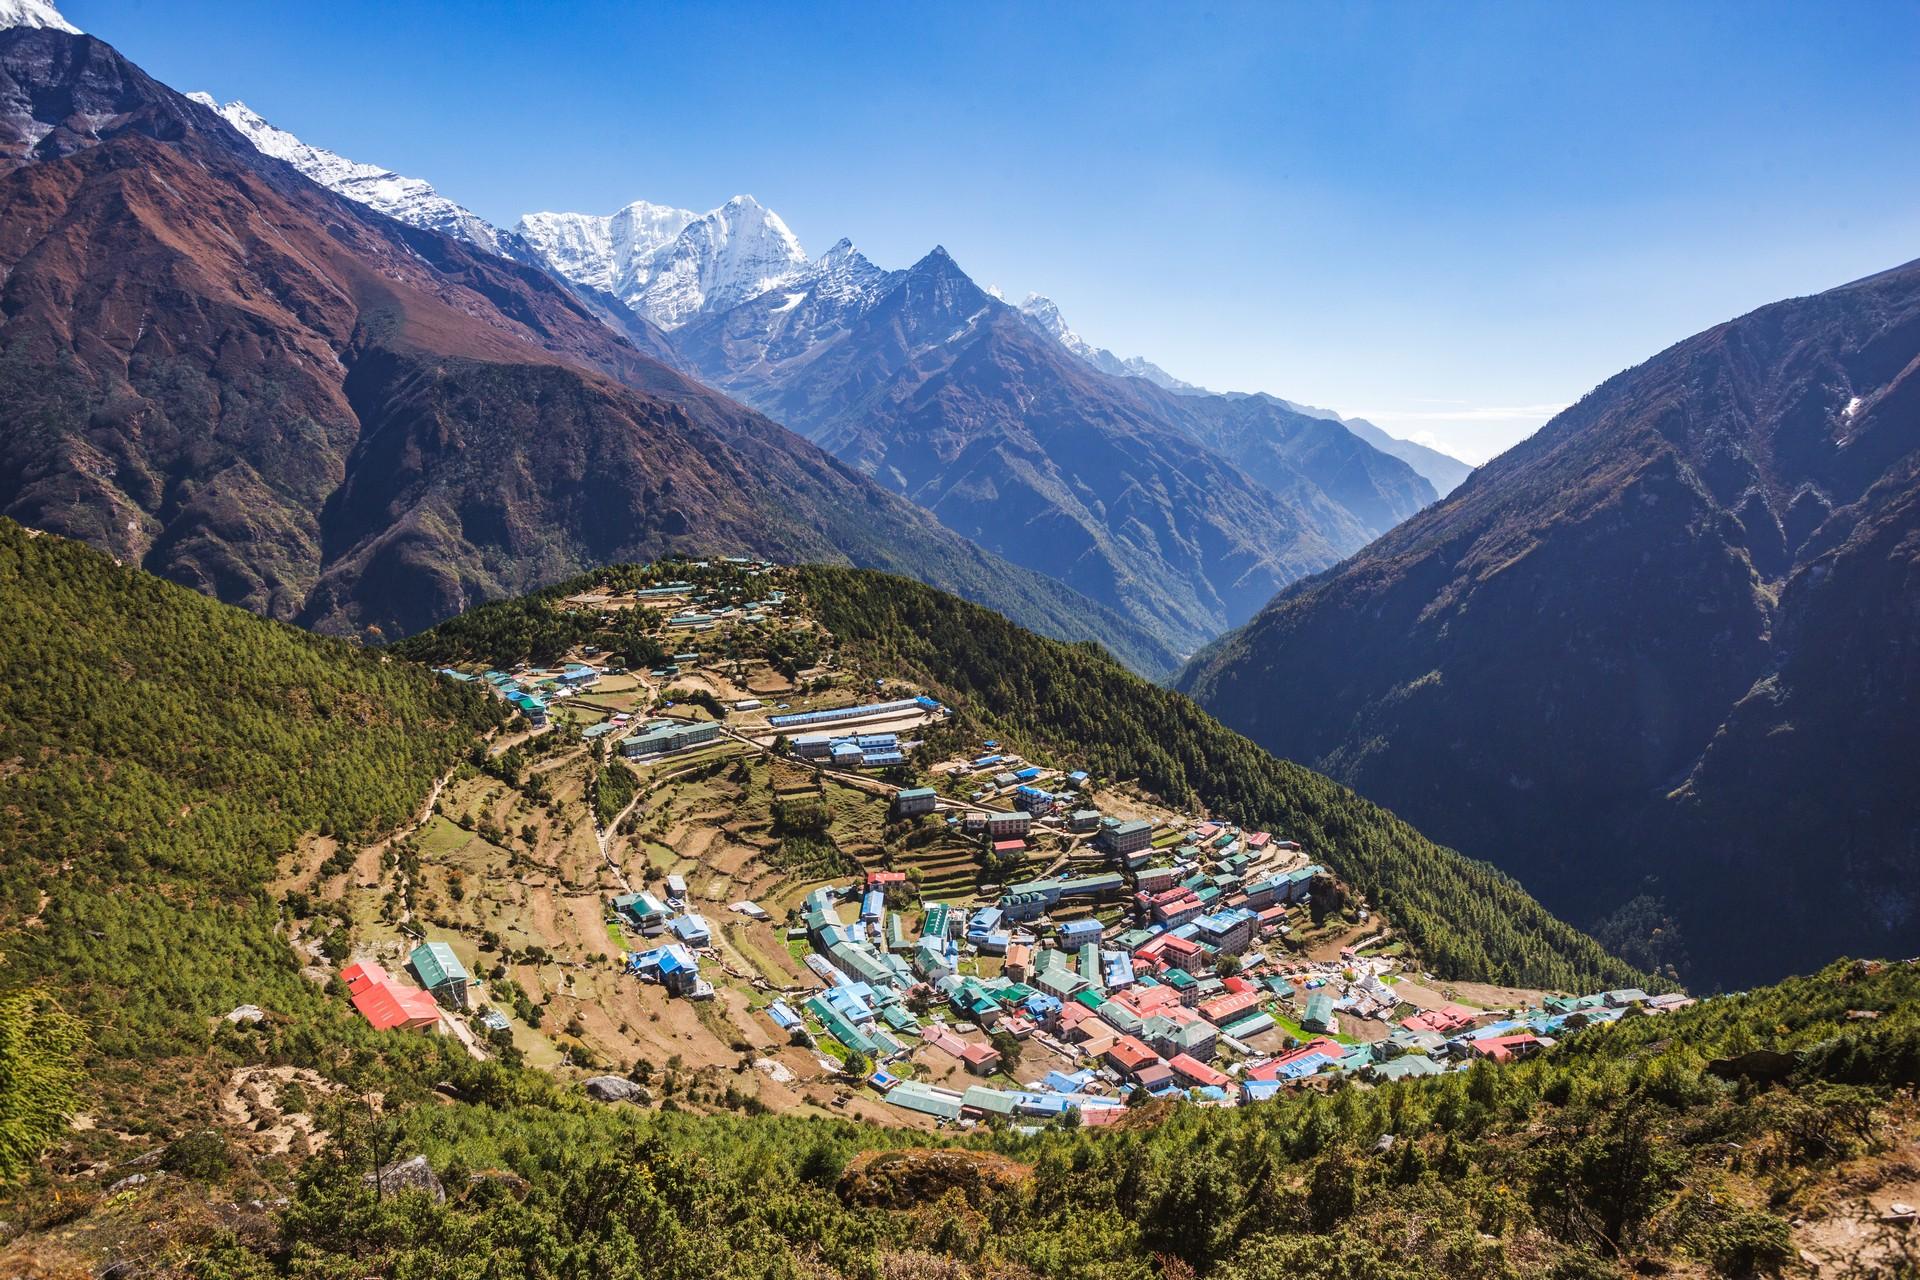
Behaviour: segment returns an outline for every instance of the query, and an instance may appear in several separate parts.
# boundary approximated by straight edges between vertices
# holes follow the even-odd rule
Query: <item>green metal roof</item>
[[[468,980],[468,974],[450,946],[443,942],[424,942],[415,947],[408,958],[424,986],[431,990],[451,982]]]

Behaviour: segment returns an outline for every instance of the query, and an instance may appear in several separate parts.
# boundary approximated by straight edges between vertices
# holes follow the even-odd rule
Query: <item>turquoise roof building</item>
[[[470,977],[449,945],[443,942],[422,942],[409,953],[409,964],[422,985],[440,999],[465,1008]]]

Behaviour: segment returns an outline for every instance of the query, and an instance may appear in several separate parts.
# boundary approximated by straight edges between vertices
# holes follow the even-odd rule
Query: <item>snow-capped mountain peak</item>
[[[727,308],[809,273],[811,264],[797,239],[779,216],[749,195],[738,195],[705,214],[637,201],[608,216],[561,213],[528,214],[517,226],[521,235],[553,271],[576,284],[612,292],[640,314],[665,328],[677,328],[700,314]]]
[[[20,27],[49,29],[74,34],[82,34],[80,30],[61,15],[54,5],[46,0],[0,0],[0,29]]]
[[[843,238],[814,261],[804,281],[817,296],[842,304],[864,304],[876,297],[890,279],[890,273],[874,264],[857,250],[849,239]]]
[[[1092,350],[1068,325],[1058,307],[1052,300],[1031,291],[1020,304],[1019,310],[1047,334],[1082,358],[1088,358]]]
[[[1141,357],[1120,358],[1110,351],[1087,342],[1068,325],[1056,304],[1050,299],[1036,293],[1029,293],[1018,309],[1034,326],[1085,362],[1102,372],[1115,376],[1143,378],[1169,390],[1198,391],[1202,389],[1193,384],[1174,377],[1158,366]]]
[[[805,271],[809,258],[784,222],[751,196],[736,196],[715,210],[689,223],[670,246],[657,255],[650,277],[640,292],[641,311],[664,327],[674,328],[703,311],[723,309],[765,292]]]
[[[541,212],[524,215],[514,229],[554,273],[580,286],[625,297],[648,277],[651,261],[700,215],[694,212],[639,200],[608,216],[563,212]]]
[[[404,176],[382,167],[353,160],[311,144],[274,125],[238,100],[221,105],[212,95],[199,91],[187,97],[217,113],[265,154],[284,161],[315,182],[397,220],[460,238],[498,255],[507,252],[500,231],[475,214],[442,195],[423,179]]]

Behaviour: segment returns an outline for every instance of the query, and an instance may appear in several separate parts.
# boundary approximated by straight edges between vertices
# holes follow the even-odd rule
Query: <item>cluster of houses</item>
[[[627,956],[626,969],[630,974],[662,985],[669,993],[692,999],[709,999],[714,993],[711,984],[700,977],[698,953],[712,946],[712,926],[701,913],[682,909],[686,893],[685,883],[677,875],[668,877],[666,901],[645,890],[618,895],[611,900],[611,909],[619,923],[644,937],[670,936],[670,940]]]
[[[602,674],[597,668],[581,663],[569,663],[556,672],[508,672],[489,670],[477,676],[448,667],[439,669],[439,674],[457,682],[486,684],[493,694],[522,712],[534,727],[543,727],[548,723],[550,706],[553,702],[590,688],[599,682]]]
[[[794,933],[810,942],[809,967],[826,985],[799,1006],[775,1000],[767,1015],[784,1030],[814,1027],[877,1064],[874,1081],[895,1105],[948,1119],[976,1110],[1038,1116],[1119,1106],[1124,1090],[1227,1089],[1228,1078],[1211,1064],[1224,1045],[1241,1058],[1254,1054],[1246,1039],[1278,1025],[1262,1006],[1279,995],[1249,979],[1216,974],[1222,956],[1238,956],[1277,928],[1289,905],[1302,901],[1319,868],[1309,865],[1266,871],[1263,864],[1300,849],[1267,836],[1203,823],[1155,851],[1151,822],[1105,818],[1096,811],[1073,815],[1108,868],[1010,885],[994,904],[970,910],[944,902],[927,906],[916,927],[888,904],[888,890],[905,876],[875,869],[861,885],[812,891]],[[1006,1091],[979,1084],[961,1093],[894,1076],[885,1067],[927,1045],[979,1076],[992,1076],[1004,1066],[996,1044],[962,1030],[1040,1044],[1070,1068],[1025,1090]],[[1013,812],[970,811],[957,820],[988,839],[1022,839],[1049,797],[1015,779],[1027,807]],[[909,788],[894,797],[896,817],[932,812],[939,800],[930,788]],[[1302,1024],[1333,1030],[1321,997],[1300,996]],[[1001,957],[998,973],[982,977],[974,957]],[[1111,926],[1087,911],[1107,908],[1117,917]],[[1142,865],[1163,854],[1163,867]]]
[[[1012,965],[991,980],[950,974],[933,983],[955,1021],[933,1021],[921,1031],[922,1042],[957,1060],[972,1074],[991,1077],[1004,1066],[994,1043],[960,1035],[960,1029],[1005,1033],[1044,1052],[1021,1058],[1034,1077],[1013,1088],[983,1082],[956,1089],[895,1076],[883,1051],[869,1083],[902,1109],[950,1121],[1003,1117],[1045,1119],[1073,1109],[1084,1124],[1106,1123],[1135,1092],[1225,1106],[1259,1102],[1291,1087],[1314,1087],[1348,1074],[1370,1083],[1463,1069],[1476,1060],[1515,1062],[1552,1045],[1564,1030],[1615,1020],[1634,1012],[1657,1014],[1692,1003],[1689,998],[1623,990],[1578,997],[1549,997],[1537,1008],[1494,1013],[1450,1004],[1404,1016],[1384,1038],[1366,1042],[1340,1035],[1340,1019],[1366,1009],[1376,1018],[1402,1006],[1382,977],[1389,962],[1361,963],[1359,974],[1325,965],[1291,969],[1255,955],[1248,971],[1228,977],[1202,976],[1173,967],[1129,974],[1087,940],[1073,953],[1071,932],[1032,952],[1023,973]]]
[[[776,999],[765,1012],[781,1030],[830,1037],[874,1064],[868,1082],[897,1107],[946,1121],[1010,1118],[1044,1119],[1073,1109],[1084,1124],[1109,1121],[1135,1091],[1233,1106],[1350,1073],[1371,1082],[1458,1069],[1478,1058],[1501,1062],[1525,1058],[1571,1027],[1674,1007],[1685,999],[1625,990],[1549,1001],[1539,1008],[1497,1014],[1452,1004],[1421,1010],[1395,993],[1394,960],[1343,953],[1338,961],[1313,963],[1261,949],[1292,931],[1288,919],[1310,900],[1323,871],[1292,841],[1211,821],[1179,828],[1059,806],[1057,798],[1011,772],[1016,811],[975,810],[948,819],[991,841],[1024,839],[1036,818],[1086,837],[1098,869],[1010,885],[991,904],[970,909],[938,902],[909,913],[888,905],[899,872],[872,870],[862,884],[814,889],[790,935],[810,943],[807,965],[824,986],[802,1001]],[[910,1077],[896,1065],[931,1051],[981,1080],[961,1088]],[[932,788],[909,788],[894,797],[896,817],[930,813],[940,804]],[[1002,1059],[1008,1036],[1023,1049],[1017,1069]],[[973,763],[987,769],[1004,762],[990,753]],[[1015,1087],[1007,1071],[1034,1076]]]

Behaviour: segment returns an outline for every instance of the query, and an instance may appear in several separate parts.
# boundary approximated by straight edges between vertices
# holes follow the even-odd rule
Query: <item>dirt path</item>
[[[624,809],[604,828],[599,825],[595,814],[595,834],[601,856],[606,865],[621,885],[623,892],[633,893],[631,884],[624,871],[612,856],[611,841],[623,822],[644,800],[648,794],[647,790],[637,788],[634,797]]]
[[[471,1057],[484,1062],[490,1056],[482,1046],[465,1020],[443,1010],[440,1021],[441,1026],[449,1030],[465,1047]]]

